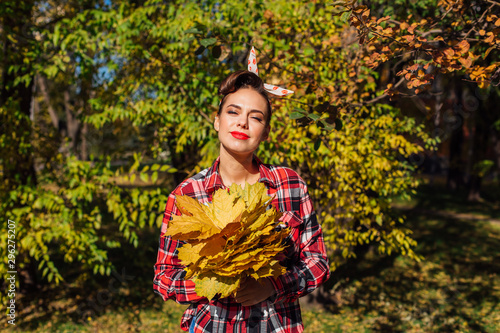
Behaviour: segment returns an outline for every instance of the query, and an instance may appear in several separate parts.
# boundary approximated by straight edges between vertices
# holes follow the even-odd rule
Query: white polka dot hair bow
[[[294,91],[293,91],[276,86],[270,84],[264,83],[264,86],[265,90],[272,94],[280,96],[286,96],[294,93]],[[248,71],[252,72],[258,75],[258,70],[256,57],[256,53],[254,47],[252,47],[252,48],[249,55],[248,62]]]

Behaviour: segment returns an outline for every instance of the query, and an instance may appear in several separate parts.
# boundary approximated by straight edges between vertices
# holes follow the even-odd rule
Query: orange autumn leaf
[[[453,49],[449,48],[447,50],[446,48],[443,52],[449,57],[452,57],[455,53],[455,51]]]
[[[489,37],[485,38],[484,42],[485,41],[487,43],[493,43],[494,39],[494,34],[492,32],[488,32],[487,35]]]
[[[456,46],[460,52],[460,53],[465,54],[469,50],[470,46],[470,45],[466,40],[462,40],[461,42],[456,45]]]

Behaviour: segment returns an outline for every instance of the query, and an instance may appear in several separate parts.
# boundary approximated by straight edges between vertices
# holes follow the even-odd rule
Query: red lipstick
[[[241,132],[233,131],[234,132],[230,132],[230,133],[234,138],[242,140],[246,140],[250,138],[249,137],[247,134]]]

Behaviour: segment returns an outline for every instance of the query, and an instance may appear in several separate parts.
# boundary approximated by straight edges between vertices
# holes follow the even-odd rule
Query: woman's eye
[[[258,120],[256,121],[262,122],[262,118],[257,117],[253,117],[253,119]]]
[[[230,114],[237,114],[237,112],[233,110],[228,110],[227,113]]]

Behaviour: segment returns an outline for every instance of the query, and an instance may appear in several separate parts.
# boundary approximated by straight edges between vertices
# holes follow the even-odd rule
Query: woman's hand
[[[259,303],[265,300],[269,297],[275,294],[275,290],[273,284],[267,279],[263,279],[261,283],[252,278],[248,278],[242,282],[240,288],[236,291],[235,298],[236,302],[244,306],[251,306]]]

